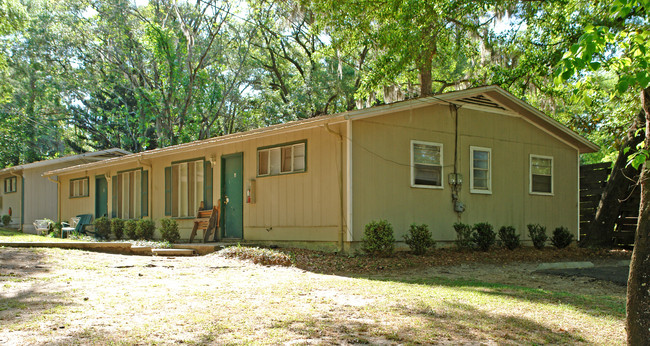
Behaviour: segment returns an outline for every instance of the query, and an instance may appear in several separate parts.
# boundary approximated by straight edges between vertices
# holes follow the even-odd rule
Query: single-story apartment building
[[[113,148],[111,149],[51,159],[0,169],[0,181],[2,185],[0,189],[0,215],[12,215],[12,220],[10,225],[19,228],[28,233],[36,233],[32,223],[38,219],[47,219],[56,220],[58,216],[59,196],[56,182],[42,176],[47,171],[54,170],[126,155],[131,153],[125,150]],[[87,193],[88,186],[82,186],[85,190]]]
[[[496,85],[397,102],[392,104],[301,120],[51,171],[45,175],[59,177],[61,206],[59,218],[66,219],[78,214],[108,215],[125,219],[151,218],[159,223],[162,218],[178,219],[182,238],[189,238],[194,216],[201,202],[208,208],[220,202],[222,212],[219,239],[348,251],[362,240],[365,225],[373,220],[386,219],[394,226],[396,240],[401,241],[411,223],[428,224],[437,242],[452,242],[457,238],[452,224],[459,221],[466,223],[488,222],[497,227],[508,225],[516,227],[524,241],[529,240],[525,225],[537,222],[550,228],[566,226],[577,236],[579,221],[579,154],[597,151],[597,146]],[[74,187],[80,184],[89,186],[88,194],[78,195]]]

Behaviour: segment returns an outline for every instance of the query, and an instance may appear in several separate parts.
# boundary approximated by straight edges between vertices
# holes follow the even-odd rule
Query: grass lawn
[[[461,270],[463,277],[451,279],[444,274],[459,268],[446,266],[410,271],[348,273],[344,275],[329,275],[292,267],[262,266],[214,255],[188,258],[167,258],[114,255],[73,250],[0,248],[0,344],[175,344],[360,344],[480,343],[495,344],[624,344],[625,288],[594,281],[555,277],[536,278],[543,284],[530,288],[528,276],[521,276],[517,285],[475,280],[473,270]],[[514,264],[477,265],[477,270],[516,274],[521,272],[509,272]],[[542,283],[567,279],[566,290],[557,290]]]
[[[4,228],[0,227],[0,242],[52,242],[63,241],[67,242],[73,240],[67,239],[55,238],[46,236],[42,236],[33,234],[28,234],[17,231],[13,229]]]

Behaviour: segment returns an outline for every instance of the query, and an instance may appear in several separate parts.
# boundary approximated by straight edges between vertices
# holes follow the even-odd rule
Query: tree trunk
[[[641,197],[639,218],[635,238],[635,244],[631,261],[627,289],[627,316],[626,321],[627,339],[628,345],[648,345],[650,341],[650,219],[650,162],[646,161],[642,168],[641,181]],[[646,136],[645,140],[646,148],[650,148],[650,87],[642,91],[642,103],[646,119],[646,124],[645,128]]]
[[[643,131],[637,131],[645,126],[646,118],[641,110],[628,130],[627,135],[617,158],[606,186],[603,192],[594,218],[589,224],[585,237],[581,242],[581,246],[594,247],[607,247],[612,246],[613,233],[616,221],[618,217],[621,201],[627,198],[629,194],[630,187],[636,183],[635,177],[638,175],[638,170],[627,164],[630,155],[635,152],[638,144],[642,142],[645,138]],[[626,148],[630,149],[625,153]]]

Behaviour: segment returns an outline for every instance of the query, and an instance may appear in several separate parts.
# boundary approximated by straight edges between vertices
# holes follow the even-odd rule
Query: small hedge
[[[123,220],[119,218],[115,218],[111,219],[111,231],[117,240],[121,240],[123,238],[124,232],[124,220]]]
[[[227,258],[236,258],[244,260],[249,260],[256,264],[267,265],[292,266],[292,259],[288,255],[281,252],[270,249],[254,247],[245,247],[237,245],[239,246],[228,247],[219,251],[218,254]]]
[[[11,221],[11,216],[9,215],[3,215],[2,218],[2,222],[5,227],[9,225]]]
[[[499,238],[505,247],[510,250],[514,250],[520,246],[520,235],[516,234],[516,229],[511,226],[504,226],[499,229],[498,234]]]
[[[93,223],[95,234],[95,238],[102,239],[108,239],[111,233],[111,220],[104,216],[94,220]]]
[[[175,243],[180,239],[180,235],[177,222],[173,219],[161,219],[161,228],[160,230],[162,239],[171,243]]]
[[[138,239],[150,240],[154,238],[153,237],[155,230],[155,223],[153,220],[149,219],[142,219],[137,221],[137,224],[136,231]]]
[[[573,240],[573,236],[566,227],[561,226],[555,229],[551,238],[551,242],[556,248],[561,249],[565,248],[571,244]]]
[[[372,221],[365,226],[364,235],[361,247],[365,253],[371,255],[388,257],[392,255],[394,251],[394,244],[395,240],[392,225],[385,220],[381,220],[377,221]]]
[[[485,222],[483,223],[478,223],[473,226],[472,240],[481,251],[488,251],[490,247],[494,244],[496,239],[496,235],[491,224]]]
[[[527,227],[532,241],[535,248],[540,249],[544,248],[546,242],[548,238],[546,234],[546,227],[542,226],[538,224],[528,224]]]
[[[413,253],[417,255],[422,255],[431,249],[435,247],[436,243],[432,237],[432,235],[426,224],[418,225],[412,224],[409,229],[409,234],[404,236],[405,242],[410,248]]]
[[[474,243],[472,240],[472,229],[471,225],[466,224],[458,222],[456,222],[453,226],[455,230],[457,235],[456,246],[460,249],[473,249]]]
[[[137,221],[135,220],[126,220],[124,223],[124,231],[128,239],[134,240],[138,240],[137,225]]]

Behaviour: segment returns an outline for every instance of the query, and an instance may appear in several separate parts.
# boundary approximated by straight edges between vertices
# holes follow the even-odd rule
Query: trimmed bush
[[[365,225],[364,236],[362,242],[361,249],[367,254],[387,257],[392,255],[394,250],[394,242],[395,242],[392,225],[385,220],[381,220],[377,221],[373,221]]]
[[[153,220],[149,219],[142,219],[137,221],[136,234],[137,232],[138,239],[151,240],[153,237],[155,230],[155,223]]]
[[[106,239],[110,236],[111,232],[111,220],[106,217],[101,217],[94,220],[93,223],[94,228],[95,232],[95,237],[99,239]]]
[[[562,249],[570,245],[573,240],[573,236],[566,227],[562,226],[557,228],[553,231],[553,235],[551,238],[551,242],[557,249]]]
[[[124,232],[124,220],[123,220],[119,218],[115,218],[111,219],[111,231],[117,240],[121,240],[123,238]]]
[[[425,254],[428,250],[435,247],[436,243],[433,239],[431,233],[426,224],[418,225],[412,224],[409,229],[409,235],[405,235],[404,238],[406,243],[414,254],[419,255]]]
[[[496,235],[491,224],[483,222],[485,223],[478,223],[473,226],[472,240],[481,251],[488,251],[490,247],[494,244],[496,239]]]
[[[2,222],[4,226],[8,226],[10,224],[11,220],[11,216],[9,215],[3,215],[2,218]]]
[[[137,240],[138,239],[137,226],[137,221],[135,220],[126,220],[124,223],[124,232],[128,238],[129,239],[133,240]]]
[[[471,225],[466,224],[458,222],[456,222],[453,226],[455,230],[457,235],[456,246],[460,249],[472,249],[474,244],[472,238],[472,229]]]
[[[161,224],[161,228],[160,230],[162,239],[171,243],[175,243],[180,239],[180,235],[177,222],[173,219],[166,218],[160,220]]]
[[[546,242],[548,238],[546,234],[546,227],[542,226],[538,224],[529,224],[527,225],[531,239],[535,248],[540,249],[544,248]]]
[[[62,227],[63,227],[62,223],[60,222],[55,222],[52,227],[52,232],[47,236],[54,238],[61,238]]]
[[[267,265],[292,266],[292,260],[290,256],[281,252],[275,250],[255,247],[243,247],[239,245],[224,248],[217,253],[222,256],[228,258],[236,258],[244,260],[249,260],[256,264]]]
[[[498,234],[499,238],[505,247],[510,250],[514,250],[520,246],[520,235],[516,234],[516,229],[511,226],[502,226],[499,230]]]

